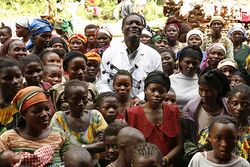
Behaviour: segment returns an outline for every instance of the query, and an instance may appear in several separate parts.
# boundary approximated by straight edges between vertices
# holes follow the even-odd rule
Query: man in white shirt
[[[122,31],[124,35],[124,40],[121,44],[108,48],[104,53],[102,58],[101,71],[101,77],[99,81],[97,81],[96,85],[100,93],[102,92],[113,91],[113,80],[112,78],[117,71],[122,69],[128,71],[132,74],[133,80],[133,86],[131,94],[131,97],[136,97],[140,93],[144,92],[144,80],[149,72],[156,70],[162,70],[162,66],[161,57],[158,52],[154,49],[140,42],[140,38],[142,31],[146,24],[145,19],[140,15],[135,13],[131,13],[124,18],[122,22]]]

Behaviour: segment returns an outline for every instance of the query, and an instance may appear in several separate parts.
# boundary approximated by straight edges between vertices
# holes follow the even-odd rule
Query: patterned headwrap
[[[226,50],[223,44],[219,43],[213,43],[207,50],[207,56],[213,48],[219,48],[223,49],[223,50],[226,55]]]
[[[80,34],[73,34],[69,39],[69,44],[73,38],[74,40],[75,38],[81,40],[85,45],[87,43],[87,39],[84,35]]]
[[[177,19],[173,18],[172,18],[168,20],[165,25],[165,29],[167,29],[167,27],[169,27],[171,25],[175,26],[178,32],[180,31],[180,23]]]
[[[112,36],[113,37],[110,31],[107,27],[100,27],[100,28],[96,30],[95,36],[97,37],[98,33],[105,33],[110,39],[111,40],[112,40]]]
[[[23,115],[25,114],[25,110],[31,106],[38,103],[43,102],[48,102],[48,99],[42,88],[35,86],[30,86],[20,90],[13,99],[12,103],[13,103],[20,113]]]
[[[242,32],[243,36],[243,40],[246,40],[248,38],[246,30],[241,24],[236,24],[228,30],[228,36],[231,40],[233,32],[238,31]]]
[[[22,152],[16,153],[21,156],[21,160],[12,167],[20,167],[25,165],[29,166],[42,167],[46,166],[51,160],[53,157],[53,153],[54,153],[53,149],[50,145],[46,145],[36,150],[33,154],[28,152]]]
[[[94,60],[100,63],[101,63],[101,57],[98,53],[94,52],[90,52],[92,51],[89,52],[84,55],[87,57],[87,60]]]
[[[164,34],[160,33],[162,34],[157,34],[152,37],[152,42],[154,45],[157,41],[162,40],[167,41],[168,43],[168,39],[167,38]]]
[[[68,36],[72,36],[74,33],[73,29],[73,25],[71,21],[62,19],[58,19],[55,21],[55,24],[54,28],[57,29],[61,29],[63,33],[64,32],[67,32]]]
[[[203,39],[203,32],[197,29],[193,29],[189,31],[186,36],[186,41],[188,41],[189,37],[192,35],[198,35],[201,39],[202,41]]]
[[[42,33],[47,32],[51,32],[53,30],[53,26],[46,20],[42,19],[34,19],[32,23],[31,23],[29,27],[29,31],[31,35],[32,36]]]
[[[220,16],[216,16],[212,17],[212,18],[209,25],[211,26],[212,22],[215,21],[219,21],[224,25],[225,24],[225,20]]]

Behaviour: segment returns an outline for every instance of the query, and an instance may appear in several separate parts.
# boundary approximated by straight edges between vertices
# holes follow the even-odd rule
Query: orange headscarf
[[[30,86],[23,89],[22,89],[17,93],[12,102],[16,107],[21,114],[23,115],[25,114],[25,110],[31,106],[38,103],[43,102],[48,102],[48,99],[42,88],[35,86]]]
[[[71,40],[76,38],[80,40],[85,44],[87,43],[87,39],[84,35],[80,34],[73,34],[69,39],[69,44]]]
[[[98,53],[91,51],[85,54],[85,55],[87,58],[87,60],[94,60],[98,62],[99,63],[101,63],[101,57]]]

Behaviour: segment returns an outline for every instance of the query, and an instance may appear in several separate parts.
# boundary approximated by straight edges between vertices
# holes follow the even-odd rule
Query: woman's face
[[[217,20],[213,21],[211,24],[211,28],[214,33],[221,33],[223,27],[223,23],[221,21]]]
[[[205,104],[211,104],[211,102],[213,102],[217,99],[218,95],[218,94],[217,90],[211,87],[206,84],[199,84],[199,94],[201,98],[201,102]]]
[[[187,44],[188,42],[188,45],[193,46],[191,45],[201,46],[202,42],[202,40],[198,35],[194,34],[192,35],[188,38]]]
[[[166,88],[160,84],[156,83],[152,83],[148,84],[144,91],[148,104],[149,103],[153,105],[160,105],[165,99],[167,92]]]
[[[58,66],[60,69],[62,66],[62,61],[61,57],[57,54],[53,52],[49,52],[45,54],[43,60],[43,64],[45,65],[49,64],[53,64]]]
[[[16,25],[16,33],[17,37],[24,37],[28,35],[29,35],[29,31],[28,28],[22,27],[21,25],[17,24]]]
[[[52,48],[59,49],[64,49],[64,47],[62,43],[54,43],[52,46]]]
[[[233,43],[239,43],[243,42],[243,40],[244,34],[240,31],[234,31],[232,34],[232,38],[231,39]]]
[[[33,105],[26,109],[26,111],[24,115],[24,117],[26,124],[26,128],[27,126],[34,130],[41,131],[45,129],[49,126],[51,118],[51,111],[48,102],[41,102]]]
[[[167,71],[172,70],[173,72],[174,68],[174,60],[169,52],[164,52],[159,55],[161,55],[162,63],[162,67],[164,72],[169,72]]]
[[[68,96],[66,97],[65,98],[68,103],[69,107],[71,112],[77,113],[81,113],[85,108],[88,101],[88,91],[85,87],[81,86],[74,86],[70,87],[70,90],[67,90],[70,92]]]
[[[118,75],[116,78],[114,83],[113,86],[116,94],[121,97],[128,97],[132,88],[132,81],[130,76],[124,75]]]
[[[67,71],[69,76],[69,79],[78,79],[82,81],[85,79],[86,74],[87,70],[87,66],[85,61],[84,59],[80,57],[75,57],[77,58],[72,59],[70,63],[69,62]]]
[[[79,51],[83,53],[85,53],[86,47],[86,46],[80,39],[74,38],[70,41],[69,46],[70,51]]]
[[[174,40],[175,42],[178,38],[179,33],[177,28],[175,28],[177,27],[173,25],[169,25],[166,29],[166,35],[169,40]]]
[[[217,68],[218,63],[225,58],[225,53],[223,49],[221,48],[216,47],[212,48],[208,54],[208,61],[209,67],[213,69]]]
[[[98,34],[96,38],[96,43],[98,48],[101,48],[106,47],[110,45],[111,40],[107,34],[101,32],[99,33]]]
[[[0,88],[4,96],[8,96],[7,97],[12,99],[18,91],[22,88],[23,84],[23,76],[21,72],[21,70],[18,66],[14,66],[12,67],[7,67],[0,70]]]
[[[158,39],[160,40],[156,41],[154,45],[156,50],[162,49],[163,48],[167,48],[168,46],[168,41],[164,39]]]
[[[147,44],[145,45],[151,44],[151,37],[145,34],[142,34],[140,38],[140,41],[145,44]]]
[[[49,47],[50,41],[51,41],[52,33],[53,32],[45,32],[37,35],[35,35],[34,40],[34,44],[39,47],[41,48],[45,48]]]
[[[25,44],[21,41],[17,40],[13,42],[12,42],[10,46],[9,47],[8,52],[8,56],[12,57],[13,58],[18,60],[19,59],[22,57],[26,56],[28,54]]]
[[[248,116],[249,116],[250,108],[250,97],[246,94],[240,91],[229,97],[228,104],[229,111],[230,111],[233,117],[240,121],[243,120],[247,120]]]
[[[90,79],[95,81],[96,80],[96,76],[97,76],[101,69],[100,68],[100,63],[98,61],[94,60],[88,60],[87,63],[87,72],[86,77]]]
[[[221,66],[220,71],[226,75],[229,80],[231,79],[231,77],[235,71],[235,68],[231,67],[233,66],[226,65],[222,67]]]
[[[32,62],[24,66],[24,71],[23,73],[28,86],[40,86],[40,83],[43,77],[43,70],[41,64],[37,62]]]
[[[235,86],[243,84],[247,84],[246,83],[245,79],[238,75],[232,75],[230,81],[230,87],[233,88]]]
[[[189,56],[186,56],[182,58],[179,63],[180,69],[180,70],[182,73],[183,74],[187,76],[194,76],[199,68],[200,62],[199,60],[195,59],[194,58]]]

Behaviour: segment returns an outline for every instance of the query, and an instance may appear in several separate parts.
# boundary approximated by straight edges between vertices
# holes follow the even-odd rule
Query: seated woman
[[[182,138],[180,133],[179,118],[179,108],[175,105],[169,105],[163,102],[165,100],[166,94],[170,88],[170,81],[168,77],[164,72],[159,71],[155,70],[155,71],[150,72],[145,80],[145,88],[144,88],[146,103],[132,108],[128,109],[127,118],[128,125],[138,129],[143,133],[147,141],[157,145],[164,157],[163,159],[167,166],[168,165],[173,164],[177,165],[178,161],[177,160],[182,148]]]
[[[198,152],[197,144],[198,137],[202,138],[204,135],[208,135],[204,131],[209,125],[213,117],[219,115],[230,115],[227,107],[226,98],[225,98],[229,90],[229,82],[227,78],[223,73],[218,70],[210,70],[206,72],[206,71],[201,72],[198,82],[199,86],[199,97],[194,98],[187,103],[183,110],[182,115],[182,127],[185,140],[184,146],[185,156],[190,158],[192,157],[191,153],[191,149],[197,148]],[[191,147],[185,147],[185,145],[189,145]]]
[[[44,92],[42,88],[34,86],[30,86],[20,90],[13,99],[13,103],[16,107],[22,116],[22,117],[17,128],[9,130],[3,133],[0,137],[0,166],[12,166],[16,164],[16,163],[29,166],[39,166],[62,165],[64,153],[69,149],[70,143],[65,133],[64,132],[50,126],[51,114],[48,99]]]

